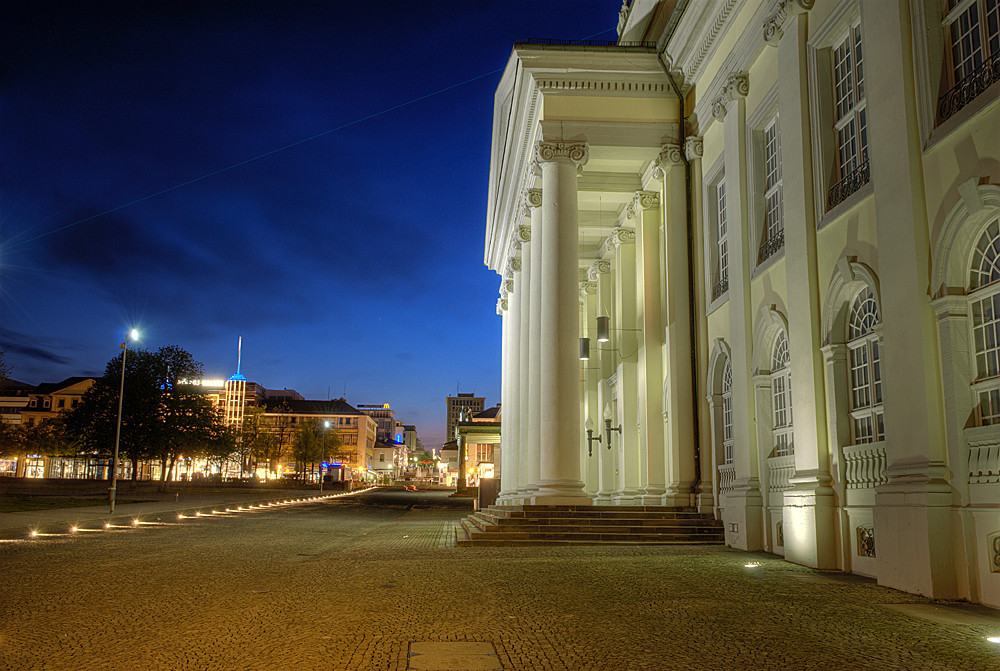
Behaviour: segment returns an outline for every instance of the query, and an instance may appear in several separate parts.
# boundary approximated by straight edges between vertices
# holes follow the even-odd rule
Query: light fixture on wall
[[[579,360],[590,360],[590,339],[582,336],[579,340]]]
[[[601,436],[599,435],[596,437],[593,436],[593,429],[594,425],[592,419],[588,417],[585,426],[587,434],[588,448],[588,456],[592,456],[592,443],[595,441],[599,443],[601,442]]]
[[[611,432],[617,432],[621,433],[622,429],[621,425],[614,427],[612,425],[610,403],[604,407],[605,429],[607,440],[607,445],[608,449],[612,449]]]

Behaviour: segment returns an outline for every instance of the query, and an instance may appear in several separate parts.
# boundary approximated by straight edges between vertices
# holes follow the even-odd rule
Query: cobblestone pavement
[[[363,506],[339,500],[79,534],[0,541],[0,669],[91,670],[404,670],[607,671],[689,669],[1000,669],[1000,646],[984,640],[1000,634],[1000,615],[989,609],[938,603],[878,586],[869,580],[795,566],[768,555],[749,554],[718,547],[662,547],[454,548],[453,524],[464,512],[429,508]],[[461,650],[460,642],[487,642],[497,654],[463,658],[408,653],[429,650],[427,642],[443,643],[442,650]]]

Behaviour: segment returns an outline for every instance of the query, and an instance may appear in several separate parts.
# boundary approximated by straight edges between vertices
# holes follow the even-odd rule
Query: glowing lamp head
[[[139,338],[139,332],[135,329],[131,329],[129,335],[130,339],[133,341],[137,341]]]

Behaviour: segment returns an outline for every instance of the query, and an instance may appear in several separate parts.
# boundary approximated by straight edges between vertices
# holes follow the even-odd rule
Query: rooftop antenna
[[[239,336],[238,341],[238,362],[236,374],[239,375],[241,371],[241,354],[242,336]]]

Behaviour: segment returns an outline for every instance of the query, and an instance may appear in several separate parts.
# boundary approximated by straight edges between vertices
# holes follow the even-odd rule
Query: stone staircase
[[[641,545],[652,544],[724,544],[723,525],[709,514],[698,513],[694,508],[655,506],[504,506],[494,505],[462,519],[456,527],[456,546],[574,545],[597,544]]]

